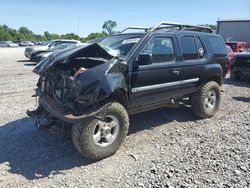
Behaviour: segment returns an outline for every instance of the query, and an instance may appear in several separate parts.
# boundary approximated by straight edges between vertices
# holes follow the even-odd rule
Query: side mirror
[[[153,61],[152,54],[139,54],[138,59],[137,57],[137,62],[138,66],[143,65],[149,65],[153,63]]]

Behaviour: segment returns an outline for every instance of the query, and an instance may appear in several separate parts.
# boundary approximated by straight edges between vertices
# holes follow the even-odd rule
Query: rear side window
[[[209,42],[213,50],[215,58],[216,57],[223,57],[227,55],[227,53],[224,41],[220,38],[219,37],[211,36],[212,37],[208,37]]]
[[[205,57],[205,50],[201,40],[199,37],[188,36],[184,36],[180,38],[181,45],[183,57],[184,60],[192,60],[201,59]]]
[[[201,38],[195,37],[197,45],[199,59],[200,59],[204,58],[205,54],[204,46],[203,45],[200,39]]]
[[[180,38],[181,45],[183,57],[184,60],[191,60],[198,59],[198,53],[196,45],[195,38],[191,36],[184,36]]]

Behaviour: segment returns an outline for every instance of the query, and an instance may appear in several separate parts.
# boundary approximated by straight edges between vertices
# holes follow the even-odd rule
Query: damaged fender
[[[127,63],[118,58],[113,56],[97,44],[93,44],[78,48],[54,55],[53,55],[46,60],[37,65],[33,71],[34,72],[44,77],[47,82],[42,84],[47,85],[52,82],[56,85],[63,82],[63,86],[59,86],[51,89],[53,94],[50,94],[42,91],[41,100],[41,104],[50,114],[63,121],[72,124],[95,118],[103,120],[106,115],[106,112],[109,106],[105,102],[112,94],[112,93],[118,89],[127,93],[127,87],[124,75],[124,72],[127,71]],[[77,67],[85,71],[76,72],[78,74],[68,75],[68,71],[76,67]],[[50,75],[56,75],[60,72],[60,80],[53,80],[53,77],[46,80],[46,74]],[[58,95],[63,95],[64,97],[63,101],[56,99]]]

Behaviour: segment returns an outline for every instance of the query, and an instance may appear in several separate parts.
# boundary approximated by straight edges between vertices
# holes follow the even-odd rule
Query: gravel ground
[[[31,96],[34,92],[37,76],[32,73],[33,65],[23,56],[24,48],[9,49],[0,47],[0,187],[134,187],[250,187],[250,81],[238,82],[233,82],[227,79],[223,88],[221,108],[214,118],[202,120],[197,119],[188,107],[182,107],[178,109],[170,109],[164,108],[132,116],[130,120],[130,128],[128,137],[118,152],[113,156],[98,162],[92,162],[82,157],[75,149],[70,138],[62,134],[49,131],[40,131],[32,125],[32,120],[25,115],[26,109],[34,109],[36,102]]]

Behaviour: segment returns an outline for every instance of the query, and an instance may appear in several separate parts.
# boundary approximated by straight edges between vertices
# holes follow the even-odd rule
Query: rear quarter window
[[[214,36],[210,36],[209,38],[208,36],[208,40],[211,46],[215,57],[223,57],[227,55],[226,47],[224,41],[219,37]]]

